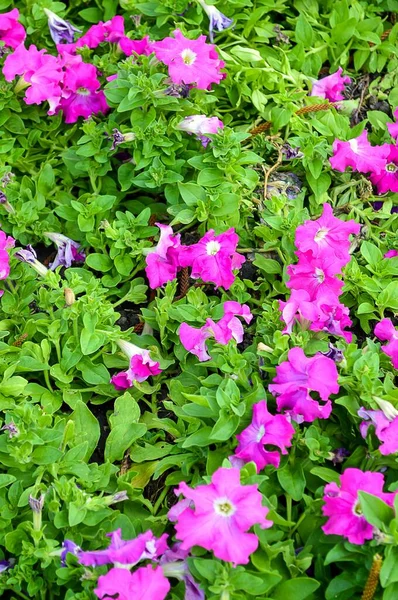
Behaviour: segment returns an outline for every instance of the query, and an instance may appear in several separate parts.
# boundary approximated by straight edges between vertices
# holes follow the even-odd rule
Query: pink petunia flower
[[[333,155],[329,160],[333,169],[343,172],[348,167],[360,172],[365,173],[373,171],[376,172],[380,171],[386,166],[385,158],[389,155],[389,150],[385,148],[386,144],[382,146],[373,146],[369,143],[366,129],[357,137],[345,142],[337,139],[333,142]]]
[[[331,403],[329,396],[339,391],[338,374],[334,361],[318,353],[311,358],[307,358],[301,348],[297,347],[288,350],[288,360],[276,367],[276,376],[268,389],[277,399],[277,407],[279,412],[283,411],[299,424],[304,421],[311,422],[317,418],[328,418],[331,412]],[[318,392],[321,400],[325,402],[324,406],[310,396],[311,391]]]
[[[217,236],[214,234],[214,230],[209,230],[201,240],[196,244],[186,247],[182,247],[179,257],[180,266],[192,268],[191,277],[195,279],[201,278],[203,281],[214,283],[217,287],[222,286],[226,290],[230,288],[235,279],[233,271],[239,269],[245,260],[243,256],[237,253],[236,249],[239,239],[238,235],[235,232],[234,228],[232,228]]]
[[[205,148],[211,140],[207,134],[214,134],[224,127],[223,122],[216,117],[211,117],[209,118],[204,115],[195,115],[187,117],[176,126],[179,130],[187,132],[189,134],[195,134]]]
[[[376,496],[392,507],[395,493],[383,493],[384,476],[380,473],[365,471],[355,468],[347,468],[341,476],[341,483],[340,488],[335,482],[329,483],[325,487],[323,514],[329,518],[322,528],[325,534],[331,534],[340,535],[348,539],[350,543],[361,545],[374,537],[374,526],[367,522],[363,514],[358,495],[358,491],[364,491]]]
[[[119,391],[127,389],[133,386],[135,381],[142,382],[146,380],[150,376],[161,374],[161,370],[158,362],[151,359],[149,351],[130,343],[119,339],[117,343],[121,349],[130,360],[130,366],[128,370],[124,372],[121,372],[111,378],[111,382],[115,387]]]
[[[369,427],[373,425],[375,430],[375,433],[379,440],[384,443],[380,445],[379,450],[382,455],[388,455],[398,452],[398,412],[391,406],[393,413],[390,418],[381,410],[367,410],[363,407],[358,410],[358,414],[363,420],[360,425],[360,431],[363,438],[366,438]]]
[[[382,148],[388,151],[383,168],[380,171],[379,169],[371,170],[370,180],[376,187],[378,194],[383,194],[389,191],[398,192],[398,149],[395,145],[389,144],[383,144]]]
[[[97,71],[94,65],[76,61],[71,64],[68,64],[65,68],[64,82],[63,87],[62,96],[58,105],[54,108],[54,112],[57,113],[62,110],[64,114],[66,123],[75,123],[79,117],[87,118],[94,114],[107,112],[109,108],[103,91],[99,89],[101,84],[97,78]]]
[[[398,330],[394,326],[390,318],[384,318],[375,326],[374,333],[376,337],[383,341],[389,341],[386,345],[381,347],[381,349],[384,353],[390,357],[394,368],[398,370]]]
[[[341,272],[341,260],[331,253],[322,255],[316,258],[313,255],[311,251],[303,253],[299,253],[299,263],[287,266],[287,272],[289,276],[289,280],[286,284],[288,288],[295,290],[307,290],[312,301],[318,294],[325,293],[331,293],[336,296],[340,295],[343,282],[335,276]]]
[[[148,278],[150,287],[155,289],[176,278],[177,272],[179,265],[179,252],[181,247],[180,240],[180,234],[173,235],[173,231],[171,226],[155,223],[160,230],[160,238],[157,245],[146,257],[146,274]]]
[[[149,36],[146,36],[140,40],[132,40],[126,36],[122,36],[118,42],[121,50],[128,56],[135,54],[142,55],[150,55],[153,51],[152,45],[150,41]]]
[[[168,37],[160,41],[154,42],[152,46],[158,60],[169,66],[169,75],[174,84],[195,84],[198,89],[209,89],[213,83],[218,83],[225,77],[221,70],[224,66],[224,62],[220,60],[213,44],[206,44],[206,37],[202,35],[197,40],[191,40],[185,37],[179,29],[173,32],[174,38]]]
[[[335,102],[344,100],[342,93],[345,89],[345,85],[351,83],[351,78],[347,76],[342,76],[343,69],[341,67],[334,73],[315,82],[309,95],[327,99],[331,102]]]
[[[303,330],[308,329],[313,321],[317,320],[320,315],[320,311],[315,301],[312,301],[309,293],[304,289],[294,289],[286,302],[279,300],[279,308],[281,312],[281,316],[280,319],[285,322],[286,325],[282,332],[283,333],[291,334],[295,323],[298,322]]]
[[[80,565],[95,567],[111,563],[133,566],[142,560],[155,559],[161,555],[167,548],[167,537],[166,533],[159,538],[155,537],[150,530],[139,535],[134,539],[126,541],[121,538],[121,528],[107,535],[111,540],[109,546],[105,550],[89,551],[79,551],[77,554]]]
[[[14,247],[15,241],[12,237],[8,236],[2,231],[0,229],[0,280],[6,279],[9,275],[10,271],[10,259],[9,255],[8,250]],[[1,295],[5,292],[1,292],[0,295]]]
[[[334,217],[332,207],[326,203],[323,206],[323,212],[319,219],[306,221],[296,229],[295,240],[295,244],[299,251],[303,253],[308,251],[312,251],[314,257],[332,254],[341,260],[341,267],[349,262],[350,234],[358,235],[360,231],[360,224],[352,220],[348,221],[344,221],[338,218]]]
[[[389,132],[391,136],[392,137],[396,139],[398,138],[398,121],[397,123],[398,117],[398,108],[396,108],[394,112],[395,122],[396,123],[387,123],[387,127]]]
[[[398,255],[398,250],[391,249],[386,253],[384,254],[384,258],[390,258],[397,257]]]
[[[315,331],[324,331],[336,336],[342,336],[349,344],[352,340],[352,333],[345,331],[345,327],[352,327],[352,322],[349,316],[349,310],[344,304],[340,303],[337,296],[332,293],[322,293],[317,296],[316,303],[319,310],[318,318],[313,320],[310,327],[310,330]]]
[[[258,524],[263,528],[268,528],[272,526],[272,522],[266,519],[268,509],[262,505],[262,498],[257,485],[248,485],[242,486],[240,482],[240,471],[236,468],[219,468],[212,476],[211,485],[200,485],[195,489],[189,488],[185,482],[181,482],[175,493],[192,501],[193,507],[186,508],[179,515],[175,526],[177,539],[181,540],[181,550],[187,550],[196,545],[213,552],[216,557],[234,564],[248,564],[250,555],[258,548],[258,539],[256,535],[247,532],[254,524]]]
[[[87,47],[91,49],[95,49],[102,43],[107,41],[111,43],[117,43],[124,37],[124,18],[121,16],[116,16],[106,22],[100,22],[91,26],[84,35],[79,38],[75,43],[57,44],[57,48],[58,52],[66,52],[71,54],[75,53],[77,48]]]
[[[26,37],[26,32],[23,26],[18,22],[19,16],[19,10],[15,8],[8,12],[0,14],[0,40],[4,43],[5,47],[9,47],[15,49],[21,44],[23,43]]]
[[[259,472],[270,464],[278,468],[280,461],[280,452],[268,450],[264,446],[274,446],[278,447],[282,454],[287,454],[286,448],[291,446],[291,439],[295,432],[288,417],[284,415],[272,415],[268,412],[266,399],[253,405],[253,416],[252,423],[237,436],[238,445],[235,451],[235,456],[247,462],[254,461]]]
[[[32,45],[27,49],[21,44],[12,54],[8,55],[4,63],[3,69],[3,73],[7,81],[12,81],[18,75],[22,76],[17,86],[20,90],[27,86],[24,99],[27,104],[40,104],[47,100],[51,105],[58,102],[62,92],[61,85],[63,78],[62,66],[57,58],[46,53],[46,50],[37,50],[36,46]]]
[[[150,600],[164,600],[170,589],[170,584],[159,566],[154,567],[150,564],[145,567],[142,567],[133,573],[126,569],[122,568],[113,568],[105,575],[100,576],[98,580],[97,587],[94,592],[99,599],[114,598],[117,596],[118,600]]]

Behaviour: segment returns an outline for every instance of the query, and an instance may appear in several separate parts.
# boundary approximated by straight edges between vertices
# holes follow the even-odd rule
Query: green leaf
[[[194,183],[184,183],[178,182],[178,189],[185,203],[189,206],[196,206],[199,200],[206,201],[206,193],[204,189],[200,186]]]
[[[293,465],[288,463],[282,468],[278,469],[277,476],[280,484],[286,493],[287,493],[296,501],[300,501],[302,498],[306,482],[303,470],[301,464],[297,463]]]
[[[382,261],[383,257],[382,253],[377,246],[367,241],[363,241],[360,249],[362,256],[366,259],[367,263],[374,267]]]
[[[380,573],[380,582],[383,588],[385,588],[391,584],[398,582],[398,548],[393,546],[387,546],[386,548],[384,561]]]
[[[386,528],[394,517],[394,510],[390,507],[378,497],[363,491],[359,491],[358,495],[360,502],[360,507],[366,520],[371,524],[380,529]]]
[[[55,463],[62,457],[63,453],[55,447],[49,446],[41,446],[35,449],[32,454],[32,460],[35,464],[40,465],[47,465]]]
[[[92,333],[89,329],[83,328],[81,332],[80,339],[80,345],[82,353],[86,356],[92,354],[98,350],[106,342],[106,338],[104,334]]]
[[[0,488],[2,488],[7,486],[15,482],[16,481],[16,477],[12,475],[6,474],[0,474]]]
[[[314,579],[306,577],[300,577],[282,582],[273,593],[273,600],[304,600],[310,596],[313,592],[319,588],[320,583]]]
[[[255,254],[255,259],[252,263],[259,268],[259,269],[267,274],[279,274],[282,272],[282,268],[280,264],[276,260],[270,259],[265,258],[262,254]]]
[[[97,253],[93,253],[88,255],[86,259],[86,263],[89,267],[93,269],[101,272],[105,272],[109,271],[112,267],[113,263],[109,256],[102,254]]]
[[[75,434],[73,442],[73,447],[86,441],[88,445],[85,460],[87,461],[95,450],[100,437],[100,427],[97,420],[86,405],[81,400],[77,400],[75,409],[70,416],[70,420],[74,421],[75,429]]]
[[[315,467],[311,469],[310,473],[318,477],[324,481],[328,483],[332,482],[339,483],[340,481],[340,477],[338,473],[328,468],[324,467]]]
[[[295,33],[296,37],[296,41],[301,43],[308,48],[310,48],[312,44],[313,40],[313,30],[311,26],[307,21],[303,13],[300,13],[296,23]]]

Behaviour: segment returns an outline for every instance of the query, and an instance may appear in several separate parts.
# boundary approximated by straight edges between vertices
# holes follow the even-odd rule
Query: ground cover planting
[[[398,596],[398,146],[398,2],[394,0],[219,0],[72,0],[68,3],[0,0],[0,594],[9,600],[294,600],[396,600]]]

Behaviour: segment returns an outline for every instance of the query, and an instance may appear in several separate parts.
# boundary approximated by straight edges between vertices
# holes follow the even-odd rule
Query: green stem
[[[21,592],[10,586],[5,588],[5,589],[11,590],[11,592],[15,594],[21,598],[22,598],[25,600],[31,600],[29,597],[22,592]]]
[[[153,514],[156,514],[160,507],[170,488],[170,486],[166,486],[162,491],[153,508]]]
[[[49,391],[53,393],[54,390],[53,389],[51,385],[50,378],[49,379],[49,374],[48,370],[44,370],[44,378],[47,386],[49,390]]]
[[[292,520],[292,499],[290,495],[289,494],[285,494],[286,501],[287,519],[287,520],[291,522]]]

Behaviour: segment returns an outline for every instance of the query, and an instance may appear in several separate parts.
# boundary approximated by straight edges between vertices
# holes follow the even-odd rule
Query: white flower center
[[[90,95],[90,91],[86,88],[84,87],[79,87],[76,91],[77,94],[81,95],[86,96]]]
[[[213,256],[217,254],[221,248],[221,246],[219,243],[219,242],[213,240],[213,241],[208,242],[206,245],[206,251],[207,255],[209,255]]]
[[[195,62],[197,55],[196,53],[191,50],[192,49],[187,48],[182,51],[180,55],[183,61],[186,65],[191,65]]]
[[[258,433],[256,437],[256,442],[259,443],[262,439],[265,434],[265,427],[262,425],[261,425],[258,431]]]
[[[314,240],[318,243],[325,239],[329,231],[329,229],[325,227],[323,227],[318,230],[314,238]]]
[[[315,277],[319,283],[323,283],[325,280],[325,274],[323,270],[319,268],[316,268],[315,271]]]
[[[236,512],[236,508],[227,497],[223,497],[216,500],[213,505],[215,511],[217,515],[224,517],[230,517]]]
[[[352,139],[348,141],[351,148],[351,150],[355,153],[359,152],[358,151],[358,143],[357,139]]]
[[[390,163],[385,166],[387,172],[394,173],[398,170],[398,168],[394,163]]]
[[[359,500],[357,500],[354,505],[352,511],[354,515],[358,517],[362,517],[363,516],[363,512]]]

